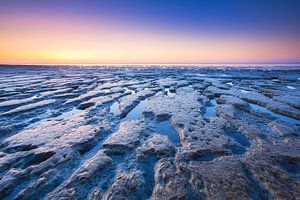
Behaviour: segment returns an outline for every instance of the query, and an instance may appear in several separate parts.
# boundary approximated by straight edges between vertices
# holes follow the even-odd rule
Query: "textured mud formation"
[[[168,199],[278,199],[297,200],[300,196],[300,70],[294,69],[286,70],[232,69],[146,68],[136,69],[60,67],[11,67],[0,66],[0,199],[155,199],[159,200]]]

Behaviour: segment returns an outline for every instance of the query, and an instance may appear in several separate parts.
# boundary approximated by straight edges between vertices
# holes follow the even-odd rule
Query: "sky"
[[[30,0],[0,0],[0,63],[13,64],[162,64],[233,63],[287,63],[300,61],[300,0],[109,0],[105,1],[79,0],[54,0],[50,1]]]

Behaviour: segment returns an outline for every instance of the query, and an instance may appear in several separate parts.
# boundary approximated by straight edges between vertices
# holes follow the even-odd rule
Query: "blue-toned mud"
[[[290,173],[295,175],[299,175],[300,173],[300,160],[285,160],[287,161],[283,161],[280,163],[280,167],[286,171]],[[300,177],[299,178],[300,180]]]
[[[211,161],[218,157],[218,155],[214,154],[204,154],[206,155],[197,156],[194,158],[192,159],[194,160],[203,162],[204,160],[206,162]]]

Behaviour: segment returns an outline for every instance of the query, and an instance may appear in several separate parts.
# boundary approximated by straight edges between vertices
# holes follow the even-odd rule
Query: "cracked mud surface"
[[[134,69],[121,69],[65,67],[2,67],[0,69],[0,199],[171,199],[300,199],[300,70],[206,69],[173,68],[161,69],[152,68]]]

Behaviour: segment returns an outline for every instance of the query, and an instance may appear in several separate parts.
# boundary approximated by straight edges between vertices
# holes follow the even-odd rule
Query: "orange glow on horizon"
[[[300,47],[293,39],[271,38],[263,38],[244,36],[218,36],[207,33],[199,34],[192,34],[188,36],[178,33],[144,30],[137,27],[108,23],[104,21],[87,23],[83,21],[75,21],[66,19],[62,21],[58,19],[24,19],[12,19],[8,20],[0,20],[0,63],[15,64],[91,64],[138,63],[184,63],[241,62],[261,61],[261,62],[285,60],[292,60],[299,57]]]

